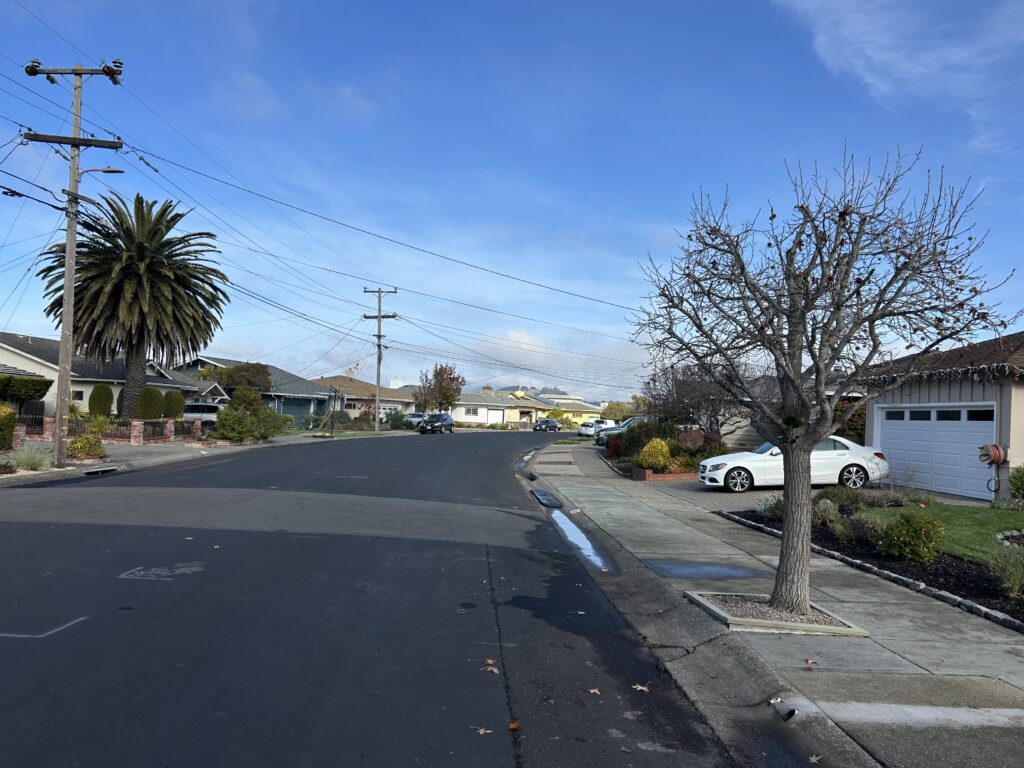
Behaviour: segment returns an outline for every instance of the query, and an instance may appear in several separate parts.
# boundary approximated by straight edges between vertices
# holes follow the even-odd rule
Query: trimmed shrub
[[[401,430],[411,428],[411,425],[407,424],[404,413],[400,411],[392,411],[388,417],[388,424],[391,429],[396,430]]]
[[[872,508],[878,508],[901,507],[905,505],[907,499],[905,494],[894,489],[861,489],[859,492],[865,507]]]
[[[22,448],[12,453],[11,458],[18,469],[33,471],[39,471],[50,468],[51,464],[51,457],[49,452],[33,448]]]
[[[1024,549],[1017,547],[1001,547],[993,554],[992,563],[992,571],[1006,594],[1012,598],[1024,597]]]
[[[163,417],[165,402],[165,396],[161,391],[153,387],[144,387],[140,394],[137,414],[138,418],[146,420],[159,419]]]
[[[637,456],[653,438],[660,438],[664,441],[671,438],[675,438],[677,429],[674,424],[667,422],[657,422],[649,421],[631,425],[622,434],[623,440],[622,455],[629,457]]]
[[[108,385],[100,383],[94,386],[88,401],[88,410],[91,415],[97,415],[106,417],[110,415],[113,402],[113,394],[112,390]]]
[[[251,439],[255,431],[255,420],[252,415],[243,410],[237,409],[225,408],[218,413],[215,428],[210,434],[211,438],[236,442],[242,442],[247,439]]]
[[[164,401],[163,418],[167,418],[180,419],[183,414],[185,403],[185,399],[181,392],[177,390],[169,390],[164,396]]]
[[[119,390],[116,400],[116,411],[118,417],[124,417],[123,411],[124,387]]]
[[[623,436],[619,434],[610,437],[606,445],[609,455],[613,460],[621,457],[623,453]]]
[[[771,494],[763,497],[756,503],[755,509],[758,513],[773,521],[779,522],[783,520],[784,500],[783,496],[775,494]]]
[[[841,518],[837,505],[828,498],[821,498],[814,502],[812,508],[812,525],[820,525],[832,530]]]
[[[834,504],[838,510],[856,511],[862,509],[865,505],[865,496],[859,491],[841,486],[834,486],[823,489],[813,496],[813,503],[816,504],[822,499],[826,499]]]
[[[1011,497],[1019,501],[1024,501],[1024,465],[1020,465],[1010,470],[1009,475],[1009,490]]]
[[[0,403],[0,450],[10,450],[13,444],[13,437],[16,420],[16,413],[12,408]]]
[[[102,444],[100,437],[95,434],[85,434],[74,437],[68,444],[67,449],[67,456],[74,458],[104,458],[108,455]]]
[[[894,558],[928,563],[934,560],[944,540],[944,529],[939,521],[921,512],[908,512],[886,526],[879,538],[878,545],[883,553]]]
[[[667,472],[671,465],[672,461],[669,447],[665,439],[657,438],[652,438],[643,448],[637,456],[634,463],[639,467],[661,473]]]

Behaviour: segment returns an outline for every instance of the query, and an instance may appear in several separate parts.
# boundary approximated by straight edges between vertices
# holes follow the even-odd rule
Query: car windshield
[[[430,422],[434,422],[443,420],[443,414],[433,414],[425,418]]]
[[[776,447],[770,442],[764,442],[752,451],[753,453],[760,454],[767,454]]]

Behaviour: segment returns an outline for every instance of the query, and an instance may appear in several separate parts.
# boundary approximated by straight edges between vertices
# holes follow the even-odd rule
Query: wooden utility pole
[[[74,350],[73,337],[75,265],[78,204],[81,197],[77,192],[82,173],[78,170],[81,147],[98,147],[119,150],[123,144],[119,141],[101,140],[81,137],[81,111],[83,76],[104,75],[115,85],[119,84],[122,64],[119,60],[98,69],[88,69],[78,65],[72,68],[42,68],[39,61],[33,60],[24,70],[30,76],[44,75],[49,82],[56,84],[55,75],[73,75],[72,136],[66,137],[26,132],[24,136],[25,140],[70,145],[69,187],[64,192],[67,196],[67,219],[63,299],[53,440],[54,448],[53,464],[57,467],[65,467],[68,408],[70,393],[71,365]]]
[[[382,314],[382,298],[384,294],[397,294],[397,289],[389,290],[384,290],[380,288],[373,290],[363,287],[363,293],[376,293],[378,306],[376,315],[363,315],[364,319],[377,319],[377,333],[375,334],[377,341],[376,388],[375,405],[375,434],[380,432],[380,380],[383,346],[382,323],[383,319],[394,319],[398,317],[395,313]]]

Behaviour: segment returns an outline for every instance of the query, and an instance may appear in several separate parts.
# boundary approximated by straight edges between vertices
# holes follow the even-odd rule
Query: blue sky
[[[0,2],[0,121],[0,146],[17,135],[11,118],[41,132],[67,133],[68,92],[20,70],[31,57],[53,67],[121,57],[129,92],[97,77],[85,86],[85,117],[131,138],[158,173],[131,155],[88,150],[83,165],[124,167],[124,176],[85,177],[83,194],[100,194],[106,181],[123,194],[180,199],[193,229],[211,229],[221,237],[223,267],[233,280],[308,318],[236,294],[210,353],[269,362],[308,376],[344,372],[357,361],[361,378],[373,376],[367,287],[399,285],[384,307],[401,318],[387,323],[384,377],[410,382],[436,361],[454,362],[470,383],[556,385],[601,400],[637,392],[648,355],[631,341],[630,312],[464,267],[290,210],[175,168],[154,154],[373,232],[500,272],[631,307],[648,292],[639,264],[670,259],[694,193],[702,189],[719,198],[728,187],[734,211],[747,215],[786,197],[785,160],[833,166],[847,148],[859,157],[880,160],[898,148],[925,151],[921,169],[944,166],[948,177],[983,192],[974,219],[989,238],[978,262],[995,279],[1019,262],[1017,227],[1024,213],[1024,2],[909,2],[905,0],[499,3],[178,1],[170,13],[152,2],[23,3],[81,51],[75,49],[12,0]],[[42,314],[41,283],[28,272],[36,247],[57,224],[58,213],[35,202],[0,196],[0,303],[0,328],[31,334],[56,334]],[[65,162],[41,146],[0,148],[0,168],[58,191],[67,184]],[[1000,294],[1010,307],[1019,307],[1020,277]],[[28,191],[27,184],[0,175],[0,183]],[[333,268],[359,277],[344,277],[309,265]]]

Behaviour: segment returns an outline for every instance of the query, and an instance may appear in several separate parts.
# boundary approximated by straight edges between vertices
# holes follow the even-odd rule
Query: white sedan
[[[588,422],[584,422],[579,425],[578,432],[578,436],[593,436],[595,433],[595,428],[593,423]]]
[[[838,484],[852,488],[860,488],[870,481],[874,482],[889,477],[889,465],[881,451],[859,445],[844,438],[832,436],[817,443],[811,453],[811,484],[831,485]],[[755,486],[783,486],[783,460],[781,451],[771,443],[766,442],[753,450],[714,457],[704,460],[699,467],[699,479],[705,486],[725,488],[732,492],[744,492]]]

